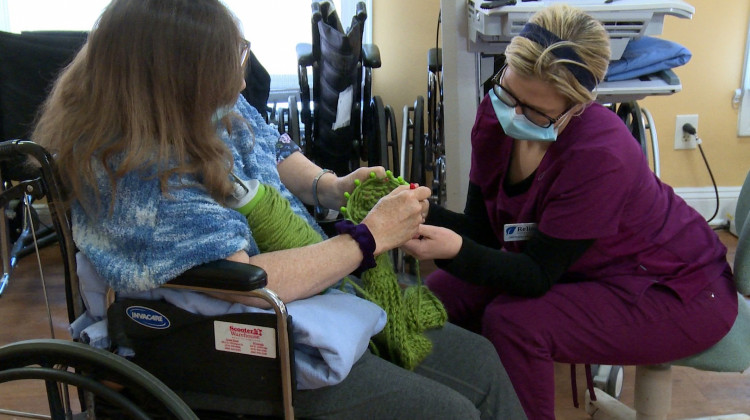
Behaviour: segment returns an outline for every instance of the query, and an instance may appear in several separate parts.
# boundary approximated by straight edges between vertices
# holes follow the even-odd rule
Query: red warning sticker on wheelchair
[[[215,343],[216,350],[271,358],[276,358],[276,340],[275,329],[267,327],[218,321],[214,321]]]

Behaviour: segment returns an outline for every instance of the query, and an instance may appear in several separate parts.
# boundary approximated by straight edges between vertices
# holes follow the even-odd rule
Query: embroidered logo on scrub
[[[504,225],[504,242],[521,241],[528,240],[533,234],[537,229],[537,223],[519,223],[517,224],[508,224]]]
[[[150,328],[157,329],[164,329],[169,328],[170,322],[168,318],[157,311],[146,307],[138,306],[131,306],[126,309],[126,313],[129,318],[140,325]]]

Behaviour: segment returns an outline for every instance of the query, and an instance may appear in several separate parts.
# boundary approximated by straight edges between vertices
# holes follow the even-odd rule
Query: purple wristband
[[[374,238],[366,225],[362,224],[355,224],[348,220],[342,220],[335,224],[336,231],[340,234],[349,234],[357,243],[363,255],[362,261],[359,267],[353,272],[358,276],[365,271],[376,266],[376,262],[374,256],[374,252],[376,248],[376,244]]]

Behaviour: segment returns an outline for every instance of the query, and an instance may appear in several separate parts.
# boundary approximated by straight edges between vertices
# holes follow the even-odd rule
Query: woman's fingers
[[[402,245],[402,249],[409,254],[419,259],[447,259],[454,258],[460,250],[463,240],[461,236],[448,229],[440,227],[421,224],[417,230],[417,235]]]
[[[398,187],[379,201],[368,214],[363,221],[368,227],[376,240],[377,252],[383,252],[399,246],[413,237],[423,219],[424,206],[422,202],[431,194],[429,188],[423,187],[412,189],[407,184]]]

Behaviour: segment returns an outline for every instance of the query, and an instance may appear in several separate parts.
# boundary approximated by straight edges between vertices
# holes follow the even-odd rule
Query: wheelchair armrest
[[[427,57],[429,71],[435,73],[436,73],[442,70],[442,48],[432,48],[428,50],[428,59]]]
[[[186,271],[179,276],[165,284],[166,287],[213,289],[225,291],[251,291],[265,287],[267,283],[267,273],[261,268],[253,265],[227,260],[217,260],[198,266],[194,267]]]
[[[307,67],[312,65],[314,60],[313,57],[313,49],[311,44],[304,43],[300,43],[296,45],[296,52],[299,66]]]
[[[379,49],[376,44],[363,44],[362,47],[363,60],[363,64],[365,67],[376,68],[381,68],[381,61]]]

